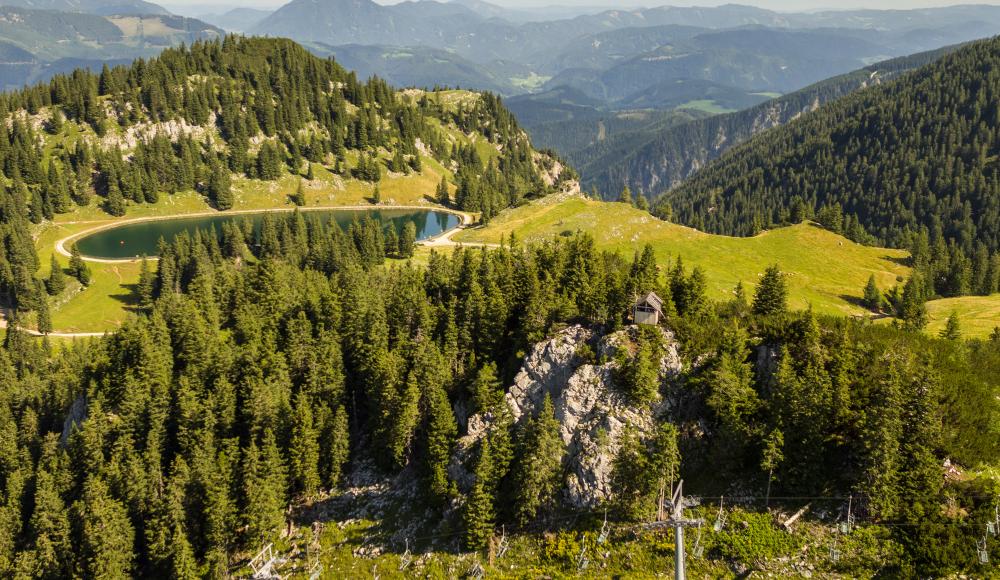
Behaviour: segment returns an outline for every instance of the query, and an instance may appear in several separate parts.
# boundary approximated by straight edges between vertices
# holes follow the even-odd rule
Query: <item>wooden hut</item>
[[[650,292],[636,300],[633,309],[633,320],[635,324],[658,325],[659,319],[663,314],[663,300],[654,292]]]

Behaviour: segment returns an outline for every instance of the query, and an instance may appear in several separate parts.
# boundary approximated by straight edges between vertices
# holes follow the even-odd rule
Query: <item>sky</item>
[[[515,8],[551,6],[577,6],[611,8],[627,8],[643,6],[662,6],[666,5],[681,6],[714,6],[729,3],[751,5],[778,11],[844,10],[861,8],[884,9],[902,9],[963,4],[1000,4],[1000,0],[675,0],[524,0],[486,0],[494,4]],[[166,0],[159,3],[169,8],[173,6],[189,8],[199,7],[202,12],[221,12],[218,7],[249,6],[260,8],[277,8],[289,0],[207,0]],[[382,4],[394,4],[401,0],[374,0]]]
[[[886,9],[902,9],[963,4],[1000,4],[998,0],[989,1],[967,0],[804,0],[732,0],[712,1],[682,0],[674,2],[667,0],[627,0],[622,2],[593,0],[487,0],[494,4],[511,7],[534,7],[548,5],[581,6],[620,6],[624,7],[639,6],[661,6],[665,5],[684,6],[700,5],[711,6],[732,3],[751,5],[774,10],[789,11],[808,11],[825,9],[840,10],[859,8]],[[375,0],[380,3],[387,4],[395,3],[395,0]]]

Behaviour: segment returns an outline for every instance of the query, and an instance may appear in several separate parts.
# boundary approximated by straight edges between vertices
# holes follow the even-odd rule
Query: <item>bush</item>
[[[744,512],[737,510],[729,514],[726,527],[716,537],[716,546],[721,556],[738,562],[746,566],[751,566],[758,562],[785,555],[789,555],[798,550],[803,544],[803,539],[776,528],[770,515]]]

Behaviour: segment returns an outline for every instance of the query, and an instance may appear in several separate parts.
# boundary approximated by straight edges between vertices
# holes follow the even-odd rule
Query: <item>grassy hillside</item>
[[[767,266],[777,263],[789,276],[792,308],[812,307],[818,312],[844,315],[863,314],[863,309],[855,304],[869,276],[874,274],[881,288],[888,288],[910,272],[901,262],[907,255],[904,251],[862,246],[818,227],[806,224],[769,231],[752,238],[738,238],[706,234],[686,227],[662,221],[625,204],[594,201],[576,196],[556,196],[505,212],[496,218],[485,228],[465,231],[455,237],[455,241],[496,243],[513,232],[522,242],[583,230],[593,234],[599,247],[612,249],[630,255],[646,243],[652,244],[662,267],[680,256],[688,267],[699,266],[705,270],[712,298],[721,298],[730,294],[737,282],[742,281],[749,291]]]

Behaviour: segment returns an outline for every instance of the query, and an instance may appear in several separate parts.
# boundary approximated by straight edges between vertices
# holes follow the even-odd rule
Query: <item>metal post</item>
[[[676,545],[675,550],[675,580],[685,580],[685,559],[684,536],[684,527],[678,524],[675,528],[675,541]]]

